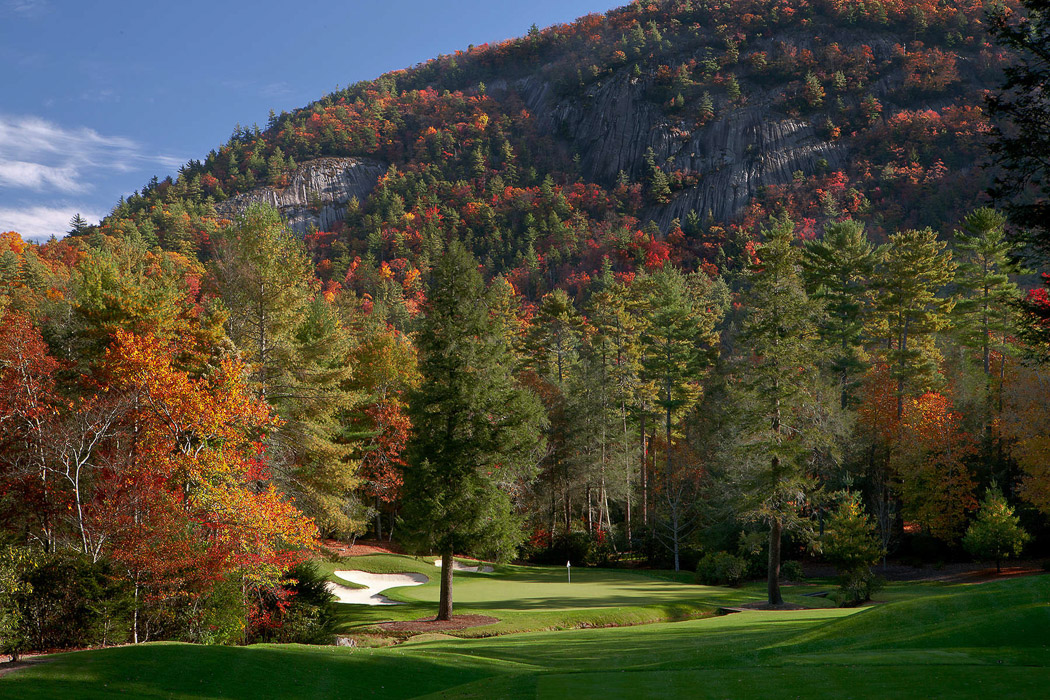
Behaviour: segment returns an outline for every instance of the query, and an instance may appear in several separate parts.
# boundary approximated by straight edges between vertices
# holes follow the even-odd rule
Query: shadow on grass
[[[0,681],[0,696],[30,700],[67,697],[80,699],[109,698],[122,695],[139,698],[331,698],[346,695],[350,689],[368,693],[369,697],[400,698],[433,692],[504,672],[504,665],[493,660],[405,654],[378,650],[357,650],[297,646],[211,647],[177,644],[154,644],[55,656],[45,674],[34,668],[15,673]]]

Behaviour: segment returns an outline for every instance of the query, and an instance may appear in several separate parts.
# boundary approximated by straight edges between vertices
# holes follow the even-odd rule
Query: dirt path
[[[360,556],[372,554],[404,554],[403,550],[398,544],[382,540],[356,540],[352,546],[340,541],[328,539],[323,541],[324,547],[341,556],[347,557],[352,556]]]
[[[499,622],[498,618],[481,615],[453,615],[452,620],[444,621],[439,621],[435,619],[422,619],[380,623],[373,626],[385,631],[423,633],[457,630]]]

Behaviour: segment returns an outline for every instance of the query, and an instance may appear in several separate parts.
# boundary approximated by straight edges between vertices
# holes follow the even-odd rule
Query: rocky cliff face
[[[372,192],[379,178],[387,169],[387,165],[377,161],[355,158],[327,157],[301,163],[290,176],[288,185],[284,188],[262,187],[238,195],[216,205],[216,211],[220,216],[231,218],[243,212],[251,203],[264,202],[276,208],[294,232],[303,235],[314,229],[328,231],[345,217],[347,203],[355,197],[362,201]]]
[[[752,91],[745,105],[732,107],[716,100],[716,119],[698,129],[668,118],[648,96],[648,80],[621,75],[588,89],[578,97],[556,99],[548,85],[527,77],[509,88],[517,92],[540,121],[542,128],[565,138],[579,157],[583,178],[611,185],[622,170],[635,182],[643,177],[644,156],[651,147],[659,164],[665,164],[665,170],[685,170],[700,173],[700,183],[677,194],[668,206],[645,212],[665,230],[674,218],[684,219],[690,210],[725,221],[749,203],[759,187],[790,182],[795,171],[813,174],[822,158],[831,169],[842,167],[849,155],[845,144],[825,141],[808,120],[783,117],[771,106],[775,95]]]
[[[849,140],[827,141],[815,126],[824,113],[800,118],[787,117],[782,108],[784,85],[765,86],[747,79],[746,67],[738,66],[746,100],[743,104],[730,104],[724,96],[714,95],[715,119],[701,127],[668,116],[652,98],[653,71],[634,77],[624,70],[575,94],[558,96],[550,84],[534,76],[489,84],[490,95],[516,93],[539,122],[542,130],[556,135],[578,154],[582,178],[611,186],[622,170],[634,182],[644,179],[645,155],[649,148],[665,171],[681,170],[695,172],[701,177],[697,185],[678,192],[667,206],[647,209],[642,218],[655,220],[665,231],[673,218],[684,219],[691,210],[727,222],[742,210],[762,186],[789,184],[798,170],[808,176],[827,168],[833,170],[847,167],[850,156]],[[846,47],[863,43],[872,48],[876,62],[889,61],[895,37],[843,31],[832,37]],[[868,85],[869,93],[890,105],[900,85],[900,75]],[[816,47],[811,36],[786,36],[801,49]],[[766,41],[750,48],[773,50],[772,42]],[[857,96],[848,96],[847,103],[858,101]]]

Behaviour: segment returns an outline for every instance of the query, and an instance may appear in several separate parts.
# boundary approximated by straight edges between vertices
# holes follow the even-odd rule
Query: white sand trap
[[[493,567],[486,565],[471,566],[463,564],[460,562],[453,560],[453,571],[462,571],[476,573],[490,573],[494,571]],[[436,567],[441,568],[442,564],[441,559],[438,559],[433,562]]]
[[[415,586],[422,585],[429,580],[427,576],[418,573],[379,574],[355,570],[334,572],[335,576],[355,584],[366,586],[366,588],[355,589],[332,582],[326,582],[327,589],[335,595],[338,602],[350,604],[377,605],[394,605],[403,603],[391,600],[380,593],[385,590],[398,587]]]

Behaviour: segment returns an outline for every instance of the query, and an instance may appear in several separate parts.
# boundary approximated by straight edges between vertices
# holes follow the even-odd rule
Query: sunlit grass
[[[394,647],[373,649],[263,645],[245,648],[203,647],[180,644],[155,644],[61,655],[0,680],[0,697],[35,699],[59,697],[230,698],[432,697],[481,698],[552,697],[556,698],[721,697],[888,698],[979,697],[996,699],[1042,697],[1050,671],[1050,577],[1041,576],[984,584],[891,584],[885,595],[895,601],[856,609],[829,608],[784,612],[748,612],[673,623],[565,631],[541,631],[478,639],[458,639],[436,634]],[[639,581],[595,571],[594,580],[576,592],[583,605],[575,611],[546,612],[528,605],[498,610],[536,620],[545,615],[594,614],[605,609],[594,603],[601,595],[586,588],[606,586],[620,597],[644,597],[650,585],[669,586],[660,599],[673,599],[682,585],[639,574]],[[507,603],[487,587],[498,582],[524,590],[552,573],[506,570],[485,583],[477,577],[476,605]],[[754,595],[755,588],[707,590],[695,586],[697,596]]]

